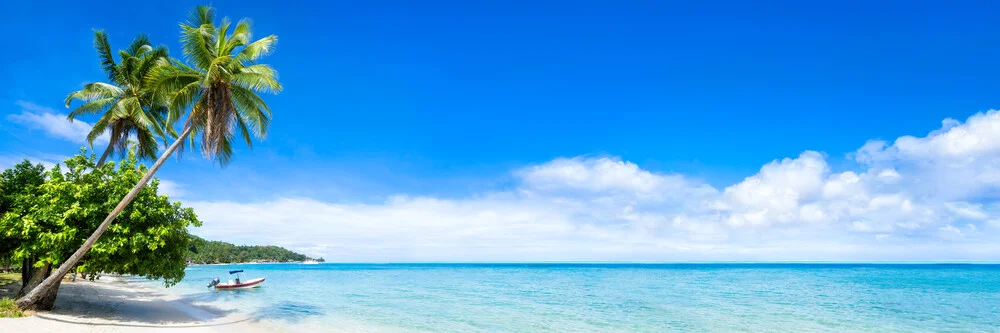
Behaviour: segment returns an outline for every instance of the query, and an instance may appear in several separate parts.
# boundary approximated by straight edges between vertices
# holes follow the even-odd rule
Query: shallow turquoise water
[[[1000,332],[1000,265],[942,264],[467,264],[258,264],[189,267],[183,283],[168,290],[198,304],[238,311],[260,319],[262,323],[292,331],[335,332],[339,331],[384,332],[745,332],[781,331],[788,332]],[[225,280],[229,269],[246,269],[248,278],[267,277],[263,288],[244,291],[211,291],[204,286],[214,276]]]

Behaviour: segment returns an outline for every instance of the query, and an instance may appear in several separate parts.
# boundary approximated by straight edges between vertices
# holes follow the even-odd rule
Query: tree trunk
[[[166,160],[183,142],[193,129],[189,122],[178,138],[158,159],[154,164],[135,186],[120,202],[77,251],[61,264],[53,275],[60,279],[47,279],[35,288],[16,301],[17,306],[22,309],[28,309],[33,308],[45,298],[51,296],[54,303],[55,293],[61,281],[61,277],[66,275],[70,269],[76,266],[82,258],[92,247],[120,213],[138,194],[140,190],[144,187]]]
[[[96,168],[100,168],[105,162],[108,156],[109,156],[113,149],[113,141],[108,140],[110,141],[106,149],[99,160],[96,165]]]
[[[22,260],[21,272],[21,276],[22,286],[24,285],[25,281],[29,280],[31,275],[31,269],[33,269],[32,262],[30,259],[27,258]]]
[[[29,268],[27,272],[27,278],[24,278],[25,274],[22,274],[22,284],[21,288],[16,295],[17,298],[23,296],[42,283],[45,278],[51,273],[51,264],[47,263],[42,268],[36,268],[32,266],[33,262],[29,264]]]
[[[47,311],[52,309],[56,300],[58,290],[61,285],[62,277],[53,277],[46,279],[46,281],[53,280],[53,286],[42,291],[38,301],[25,309],[34,311],[43,310]]]

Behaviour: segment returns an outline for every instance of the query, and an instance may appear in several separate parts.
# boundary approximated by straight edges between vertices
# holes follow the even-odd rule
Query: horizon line
[[[331,261],[319,262],[315,264],[1000,264],[1000,260],[985,260],[981,261],[967,260],[957,260],[953,261],[943,260],[883,260],[861,261],[823,261],[801,260],[766,260],[764,261],[386,261],[382,262],[370,261]],[[259,263],[247,262],[241,263],[195,264],[196,265],[230,265],[253,264],[302,264],[302,262],[263,262]]]

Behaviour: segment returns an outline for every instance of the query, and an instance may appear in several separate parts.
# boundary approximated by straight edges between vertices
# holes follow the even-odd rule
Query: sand
[[[193,305],[175,296],[167,295],[120,278],[106,276],[96,281],[82,281],[62,283],[54,309],[46,312],[40,312],[26,318],[0,318],[0,332],[63,332],[86,333],[108,332],[125,333],[169,332],[177,333],[202,332],[236,332],[259,333],[270,332],[252,319],[230,311]]]

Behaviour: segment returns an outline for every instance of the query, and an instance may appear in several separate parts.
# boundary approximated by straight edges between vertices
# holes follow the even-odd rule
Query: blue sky
[[[897,248],[923,243],[931,254],[954,248],[954,259],[996,259],[980,248],[931,237],[949,227],[987,232],[996,187],[962,187],[946,198],[919,191],[947,170],[925,167],[941,161],[891,144],[908,134],[933,147],[933,131],[952,129],[941,121],[956,118],[960,128],[977,134],[966,118],[997,107],[1000,41],[993,3],[871,2],[708,2],[698,3],[581,1],[577,2],[338,2],[212,1],[222,16],[253,18],[257,35],[278,34],[278,50],[263,61],[278,69],[286,91],[266,98],[275,115],[269,136],[249,150],[242,147],[226,169],[189,153],[160,171],[180,199],[193,204],[207,222],[201,233],[237,242],[282,244],[343,260],[448,260],[447,250],[479,248],[468,260],[631,259],[931,259],[930,254],[816,253],[799,258],[775,249],[802,246],[771,242],[771,231],[797,234],[807,244],[815,228],[798,227],[810,203],[830,203],[817,189],[754,189],[754,193],[796,193],[795,206],[767,207],[768,214],[794,208],[798,217],[773,217],[753,226],[753,238],[734,237],[736,212],[757,213],[761,202],[739,201],[739,185],[756,176],[766,186],[767,165],[792,168],[820,160],[818,189],[846,172],[877,175],[889,169],[915,181],[905,188],[866,187],[867,208],[883,194],[933,211],[928,224],[908,229],[902,221],[885,228],[864,227],[864,220],[896,221],[873,211],[851,216],[843,206],[824,206],[828,225],[848,226],[838,244],[886,250],[887,245],[869,244],[868,237],[898,237]],[[5,2],[4,30],[25,32],[7,37],[8,52],[0,53],[4,79],[0,87],[0,163],[27,157],[55,162],[81,147],[70,124],[56,129],[24,115],[66,114],[61,100],[83,83],[103,79],[92,45],[92,29],[106,29],[114,48],[123,48],[138,33],[145,33],[179,57],[178,24],[198,2],[175,1],[108,4]],[[546,211],[534,217],[555,215],[571,235],[542,237],[554,229],[537,230],[541,250],[499,251],[522,240],[493,240],[480,247],[444,239],[427,244],[391,240],[396,233],[380,230],[352,237],[335,231],[365,232],[327,220],[291,219],[329,227],[326,237],[299,241],[292,235],[269,237],[226,233],[237,222],[211,213],[214,208],[253,210],[259,205],[288,202],[298,210],[362,212],[428,203],[451,205],[457,213],[425,216],[427,220],[473,220],[488,212]],[[660,184],[682,175],[685,189],[712,189],[697,203],[649,194],[647,186],[580,186],[584,183],[603,184],[602,170],[637,176],[626,184]],[[607,237],[608,230],[627,233],[607,242],[608,252],[566,254],[551,249]],[[986,176],[996,155],[988,146],[968,154],[962,167]],[[530,204],[559,199],[608,203],[607,212],[579,211],[552,203],[540,208]],[[377,212],[364,215],[373,224],[391,228],[419,214]],[[703,238],[679,231],[679,215],[726,235]],[[868,141],[882,139],[889,144],[869,161],[859,161],[859,151]],[[481,225],[428,225],[429,230],[461,233]],[[687,251],[635,245],[646,241],[689,245]],[[342,245],[363,240],[386,243],[367,252]],[[620,212],[628,210],[659,217],[639,223]],[[965,207],[984,217],[971,222],[956,216]],[[551,170],[584,170],[571,179],[554,175]],[[760,243],[762,250],[747,254],[734,249]],[[581,234],[593,226],[605,236]],[[968,180],[991,184],[984,176]]]

